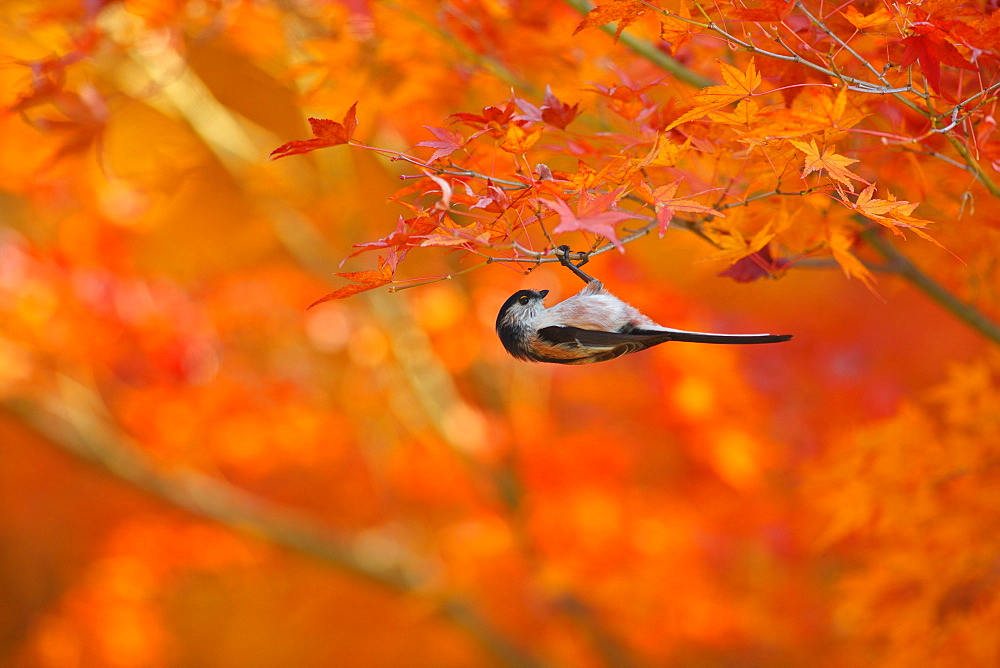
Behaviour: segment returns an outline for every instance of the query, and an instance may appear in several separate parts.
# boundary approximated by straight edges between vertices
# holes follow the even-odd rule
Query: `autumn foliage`
[[[4,604],[0,609],[0,664],[16,666],[449,666],[996,665],[1000,660],[1000,266],[999,13],[991,4],[930,0],[921,3],[652,0],[368,3],[117,0],[84,3],[25,0],[0,5],[0,549]],[[550,304],[582,287],[554,256],[562,243],[613,291],[665,325],[706,331],[794,333],[791,343],[745,348],[675,343],[604,364],[568,368],[514,361],[492,331],[498,306],[519,288],[550,289]]]

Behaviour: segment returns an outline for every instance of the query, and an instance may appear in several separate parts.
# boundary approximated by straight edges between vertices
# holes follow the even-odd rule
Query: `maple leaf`
[[[306,153],[318,149],[348,143],[357,125],[356,110],[357,102],[355,102],[346,113],[341,123],[325,119],[310,118],[308,119],[314,138],[289,142],[272,151],[268,156],[268,160]]]
[[[855,256],[851,250],[856,240],[857,232],[852,229],[842,225],[832,227],[828,232],[827,244],[835,260],[847,276],[856,278],[862,281],[869,290],[874,293],[874,277],[869,269]]]
[[[582,192],[597,187],[606,177],[609,166],[607,165],[598,172],[582,161],[578,159],[578,171],[569,177],[573,190]]]
[[[454,152],[464,147],[466,143],[459,132],[437,127],[427,126],[423,126],[437,138],[436,140],[419,142],[415,145],[436,149],[427,162],[433,162],[439,159],[450,156]]]
[[[485,210],[496,211],[503,211],[510,207],[511,202],[507,192],[495,185],[492,180],[488,180],[486,187],[486,195],[480,196],[476,202],[470,206],[470,209],[481,208]],[[538,166],[545,167],[543,164]]]
[[[735,226],[713,219],[711,222],[703,226],[703,231],[715,244],[720,249],[710,257],[714,259],[723,259],[733,262],[758,252],[767,246],[775,236],[774,222],[769,222],[748,240]]]
[[[602,26],[612,22],[618,22],[618,27],[614,36],[616,42],[622,31],[629,25],[633,23],[650,9],[647,4],[638,0],[612,0],[591,10],[574,30],[573,36],[586,28]]]
[[[958,68],[977,72],[977,68],[963,57],[956,47],[945,39],[945,33],[933,25],[919,25],[914,27],[917,33],[904,39],[899,42],[907,47],[900,59],[900,64],[905,67],[910,65],[915,61],[919,61],[921,70],[933,90],[940,93],[940,67],[942,63]]]
[[[377,241],[353,245],[359,249],[348,256],[344,261],[366,252],[382,249],[396,249],[396,253],[390,258],[391,268],[394,270],[399,261],[403,260],[411,248],[419,246],[424,236],[434,230],[437,226],[437,222],[428,216],[423,215],[408,219],[399,216],[396,228],[390,235]]]
[[[481,115],[464,112],[455,113],[447,116],[472,127],[476,128],[477,132],[470,137],[467,142],[484,133],[496,139],[504,137],[506,126],[514,119],[515,100],[511,99],[503,108],[492,106],[484,108]]]
[[[691,19],[691,14],[686,3],[682,2],[677,12],[678,18],[667,16],[661,20],[661,27],[660,38],[670,44],[670,54],[675,56],[681,48],[690,41],[696,30],[695,26],[691,23],[681,19]]]
[[[897,236],[906,237],[899,227],[911,228],[917,235],[943,248],[943,246],[920,228],[930,225],[932,221],[916,218],[911,215],[918,204],[906,201],[898,200],[890,194],[888,199],[879,199],[873,197],[876,184],[872,184],[859,194],[855,203],[845,200],[844,204],[863,216],[888,228]]]
[[[670,222],[678,212],[689,213],[722,218],[724,214],[693,200],[676,198],[675,195],[683,177],[669,184],[657,187],[654,191],[646,182],[641,182],[638,187],[639,195],[649,203],[653,205],[658,223],[658,231],[660,238],[664,235]]]
[[[454,190],[451,184],[447,181],[424,170],[425,175],[441,187],[441,199],[434,203],[434,208],[441,211],[446,211],[450,208]]]
[[[363,271],[336,273],[335,275],[352,281],[355,285],[348,285],[324,296],[310,304],[306,310],[325,302],[349,297],[359,293],[381,287],[391,282],[393,277],[393,268],[385,258],[379,257],[379,269]]]
[[[790,140],[794,146],[805,153],[804,169],[800,177],[804,178],[814,171],[819,172],[826,171],[829,176],[845,186],[852,194],[855,190],[852,179],[867,183],[859,176],[850,171],[845,167],[859,161],[834,153],[834,146],[825,147],[821,155],[814,139],[808,144],[800,141]]]
[[[737,282],[745,283],[754,281],[764,277],[773,277],[780,273],[790,262],[785,258],[773,259],[771,253],[769,245],[765,245],[762,249],[736,261],[727,269],[717,275],[731,278]]]
[[[670,141],[665,133],[658,133],[650,151],[642,160],[635,162],[635,167],[639,169],[652,165],[671,167],[675,166],[690,147],[691,143],[691,137],[687,138],[683,144],[676,144]]]
[[[467,225],[460,225],[446,217],[433,233],[426,236],[420,245],[424,247],[435,247],[460,248],[470,251],[474,251],[476,247],[490,247],[499,239],[507,236],[508,231],[504,222],[499,220],[493,221],[485,221],[479,220]]]
[[[710,111],[708,114],[712,120],[723,124],[741,126],[749,128],[753,126],[760,112],[760,106],[755,100],[748,98],[739,101],[732,112],[716,111]]]
[[[664,131],[668,131],[681,124],[704,116],[709,112],[749,97],[761,82],[761,76],[756,70],[753,58],[750,62],[746,71],[742,72],[727,63],[717,59],[718,66],[726,84],[711,86],[703,89],[688,100],[696,106],[666,127]]]
[[[528,150],[536,143],[542,132],[543,128],[540,126],[530,130],[526,130],[515,122],[507,126],[504,136],[500,143],[500,148],[508,152],[516,154],[521,154]]]
[[[615,225],[625,220],[640,217],[627,211],[610,210],[608,209],[624,195],[625,187],[609,192],[589,199],[585,193],[578,202],[576,214],[571,210],[567,203],[559,199],[554,200],[540,199],[540,203],[556,212],[560,218],[560,222],[553,231],[556,234],[574,231],[589,232],[608,239],[624,254],[624,247],[616,236]]]
[[[552,92],[549,86],[546,86],[546,91],[545,96],[541,110],[541,120],[546,123],[562,130],[579,115],[579,102],[572,105],[561,102]]]
[[[860,31],[887,23],[893,19],[892,15],[885,7],[880,5],[874,12],[868,15],[864,15],[853,6],[849,6],[842,14],[852,25]]]
[[[657,82],[640,88],[633,88],[626,85],[607,87],[597,84],[592,84],[596,92],[606,98],[611,106],[612,110],[626,120],[634,120],[647,109],[650,104],[646,92],[661,84]]]

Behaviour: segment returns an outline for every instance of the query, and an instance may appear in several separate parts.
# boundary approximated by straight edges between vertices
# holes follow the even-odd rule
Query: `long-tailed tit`
[[[549,291],[521,290],[509,297],[499,311],[495,328],[505,349],[516,358],[531,361],[564,364],[584,364],[605,361],[670,341],[678,341],[723,344],[753,344],[782,342],[791,339],[792,335],[754,334],[723,334],[685,331],[660,326],[637,309],[605,290],[601,282],[587,275],[578,266],[569,261],[569,247],[563,246],[555,251],[559,261],[587,283],[579,293],[549,308],[542,302]]]

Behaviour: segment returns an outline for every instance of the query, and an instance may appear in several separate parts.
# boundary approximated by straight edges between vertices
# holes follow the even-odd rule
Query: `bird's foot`
[[[589,262],[589,256],[585,255],[579,263],[575,264],[569,259],[571,252],[568,245],[561,245],[554,250],[554,254],[561,264],[572,271],[576,275],[588,284],[598,282],[598,281],[584,272],[579,268]]]

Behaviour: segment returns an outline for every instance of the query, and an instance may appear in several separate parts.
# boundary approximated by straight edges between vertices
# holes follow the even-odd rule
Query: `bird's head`
[[[516,357],[526,358],[526,340],[530,332],[533,320],[545,309],[543,302],[548,290],[537,291],[533,290],[520,290],[509,297],[501,307],[496,320],[496,331],[502,343],[509,353]]]

